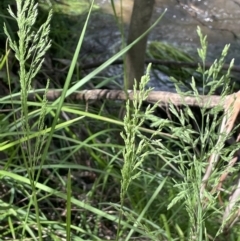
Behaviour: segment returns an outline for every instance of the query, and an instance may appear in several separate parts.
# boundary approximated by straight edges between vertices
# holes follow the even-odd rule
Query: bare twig
[[[229,97],[224,103],[224,108],[225,114],[220,128],[219,137],[218,141],[217,141],[216,145],[217,147],[219,143],[221,143],[223,136],[223,134],[228,135],[231,131],[232,130],[240,110],[240,91],[230,96]],[[210,156],[208,165],[204,176],[202,180],[202,184],[200,192],[201,196],[204,197],[204,191],[213,169],[218,161],[220,156],[218,152],[217,151]]]
[[[229,96],[224,105],[224,110],[225,114],[220,128],[219,137],[216,146],[222,142],[223,134],[228,135],[232,130],[239,114],[240,110],[240,91]],[[240,209],[236,212],[233,211],[235,207],[236,202],[240,200],[240,176],[239,178],[237,187],[229,198],[229,202],[226,208],[223,216],[224,226],[227,228],[231,227],[238,219],[240,215]],[[204,195],[204,191],[206,187],[208,181],[214,168],[220,157],[218,151],[217,151],[210,156],[208,165],[206,169],[205,174],[202,180],[202,186],[201,184],[200,194],[203,199]],[[223,181],[226,179],[230,171],[230,168],[234,165],[237,160],[237,157],[234,157],[229,163],[225,171],[221,176],[218,183],[217,187],[212,190],[212,192],[216,191],[220,189]],[[240,138],[240,134],[236,141],[239,142]]]
[[[161,65],[169,67],[180,68],[184,67],[191,68],[197,68],[199,67],[199,63],[197,62],[182,62],[170,60],[166,61],[167,60],[148,59],[146,59],[145,61],[145,65],[146,64],[152,63],[152,65]],[[100,62],[92,63],[81,65],[80,64],[81,69],[85,70],[90,69],[96,68],[103,64],[106,61],[102,61]],[[232,72],[240,72],[240,66],[233,66],[231,69]],[[123,64],[123,60],[116,60],[110,65],[121,65]],[[228,64],[224,64],[222,68],[222,70],[228,70],[230,66]],[[212,65],[214,63],[206,63],[205,65],[206,69],[209,69]],[[59,58],[54,60],[58,60],[59,62]],[[70,64],[70,61],[69,62]]]
[[[189,68],[195,68],[195,69],[199,67],[199,63],[197,62],[181,62],[173,60],[166,60],[150,59],[146,59],[145,62],[146,65],[150,63],[153,65],[161,65],[169,67],[178,68],[184,68],[182,67]],[[76,64],[83,70],[94,69],[105,63],[105,61],[101,61],[92,63],[84,64]],[[67,66],[71,64],[71,60],[65,59],[54,58],[53,60],[57,61]],[[234,66],[231,68],[231,72],[240,72],[240,66]],[[115,61],[110,65],[121,65],[123,64],[123,60],[121,59]],[[226,70],[227,71],[229,69],[230,65],[226,64],[225,63],[222,67],[222,70]],[[212,63],[205,63],[205,68],[208,69],[214,64]]]
[[[229,202],[225,210],[225,212],[223,216],[223,221],[226,222],[227,220],[227,225],[225,222],[225,226],[230,229],[239,218],[240,214],[240,209],[234,213],[233,210],[234,209],[237,202],[239,202],[240,198],[240,177],[238,177],[237,186],[235,190],[232,194],[229,199]]]
[[[222,97],[215,95],[209,96],[201,95],[197,97],[191,96],[182,96],[176,93],[167,92],[159,91],[151,91],[148,96],[146,100],[147,102],[154,103],[159,102],[159,105],[163,106],[171,103],[177,106],[186,105],[192,106],[201,107],[211,108],[215,106],[221,105],[221,103],[225,103],[231,101],[233,97],[233,95],[226,96],[224,102]],[[104,99],[113,100],[121,100],[123,101],[128,99],[133,100],[134,98],[132,90],[129,90],[127,94],[124,91],[120,90],[94,89],[96,90],[87,90],[77,91],[66,98],[68,98],[75,101],[80,100],[88,101],[91,100],[106,100]],[[60,90],[49,89],[46,96],[48,100],[52,101],[55,100],[61,96],[62,91]],[[36,99],[36,94],[40,95],[44,93],[44,90],[35,90],[29,93],[29,100]],[[19,98],[19,94],[16,94],[11,97]]]
[[[225,227],[228,229],[232,227],[236,221],[238,221],[240,214],[240,209],[238,209],[238,211],[234,213],[232,209],[233,209],[237,201],[238,203],[240,199],[240,175],[238,175],[237,184],[238,182],[238,184],[235,190],[234,190],[229,198],[229,202],[225,210],[225,212],[223,216],[223,221],[227,220],[226,224],[225,222]],[[236,142],[239,142],[240,140],[240,133],[237,138]],[[236,161],[239,158],[235,157]],[[238,156],[240,151],[238,149]]]

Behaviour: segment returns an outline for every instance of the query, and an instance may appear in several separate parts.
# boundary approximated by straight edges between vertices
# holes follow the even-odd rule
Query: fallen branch
[[[201,95],[197,98],[193,96],[182,96],[178,94],[169,92],[159,91],[151,91],[148,96],[146,100],[148,102],[158,102],[159,100],[159,105],[167,105],[171,103],[177,106],[185,105],[202,107],[206,107],[206,106],[210,108],[219,105],[222,101],[222,96],[213,95],[211,96]],[[106,99],[111,100],[127,100],[127,98],[133,100],[134,98],[132,89],[128,91],[128,96],[127,96],[125,92],[121,90],[108,90],[97,89],[93,90],[85,90],[76,92],[69,97],[74,100],[86,100],[84,101],[93,100],[102,100]],[[61,96],[62,91],[52,90],[47,91],[47,98],[50,100],[54,100]],[[233,95],[226,96],[226,102],[228,102],[228,99],[233,97]]]
[[[197,97],[191,96],[182,96],[176,93],[167,92],[159,91],[151,91],[148,96],[146,100],[147,102],[154,103],[159,102],[159,105],[163,106],[171,103],[177,106],[186,105],[200,107],[206,107],[211,108],[220,104],[223,102],[221,96],[213,95],[211,96],[201,95]],[[73,100],[82,100],[86,101],[95,100],[121,100],[123,101],[128,99],[133,100],[134,98],[132,90],[129,90],[127,94],[124,91],[120,90],[94,89],[96,90],[87,90],[77,91],[66,98]],[[49,89],[46,96],[48,100],[52,101],[55,100],[61,96],[62,92],[61,90],[55,90]],[[36,99],[36,94],[43,94],[44,90],[35,90],[28,95],[30,100]],[[225,97],[226,101],[234,95],[230,95]],[[19,94],[11,97],[19,97]]]

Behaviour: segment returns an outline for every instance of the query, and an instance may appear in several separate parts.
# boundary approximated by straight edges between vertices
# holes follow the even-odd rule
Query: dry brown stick
[[[177,106],[186,105],[200,107],[206,107],[211,108],[215,106],[228,102],[229,97],[231,100],[233,95],[226,96],[223,103],[222,97],[214,95],[210,96],[201,95],[197,97],[191,96],[182,96],[176,93],[167,92],[159,91],[150,91],[146,100],[148,102],[159,102],[159,105],[166,105],[172,103]],[[66,98],[73,100],[82,100],[86,101],[95,100],[102,100],[106,99],[111,100],[127,100],[127,97],[124,91],[120,90],[94,89],[96,90],[87,90],[77,91]],[[46,94],[47,99],[53,101],[60,97],[63,91],[50,89]],[[29,94],[29,99],[35,99],[37,94],[43,94],[43,90],[36,90]],[[134,94],[132,90],[128,90],[128,98],[133,101],[134,98]]]
[[[224,100],[221,96],[215,95],[207,96],[209,95],[199,95],[198,97],[190,96],[182,96],[176,93],[161,91],[150,91],[146,100],[146,101],[152,103],[160,102],[159,103],[160,106],[165,106],[171,103],[176,106],[180,106],[185,105],[198,107],[202,108],[203,107],[210,108],[221,105],[224,109],[224,105],[232,101],[235,95],[233,94],[226,96]],[[70,95],[66,97],[67,99],[88,101],[95,100],[120,100],[124,101],[128,99],[133,100],[134,98],[134,94],[132,90],[128,90],[128,98],[123,90],[118,90],[96,89],[94,90],[88,90],[76,91]],[[48,89],[46,96],[47,100],[52,101],[56,100],[61,96],[62,92],[61,90],[53,89]],[[39,90],[35,90],[30,92],[28,96],[29,100],[35,100],[38,95],[42,95],[46,90],[41,89]],[[21,97],[19,93],[11,96],[12,99]],[[6,100],[9,98],[6,96],[0,96],[0,101]],[[139,93],[137,90],[136,94],[138,95]],[[236,93],[240,95],[240,92]]]
[[[233,211],[235,206],[236,209],[237,203],[238,201],[239,203],[240,193],[240,177],[238,177],[236,189],[235,190],[229,198],[229,202],[225,210],[223,217],[223,221],[225,224],[225,228],[227,228],[227,229],[233,226],[236,221],[238,221],[240,214],[240,209],[239,209],[234,213]]]
[[[228,96],[228,98],[224,103],[224,107],[225,115],[222,122],[219,133],[219,137],[217,142],[216,145],[217,147],[221,142],[223,137],[222,134],[225,134],[224,133],[228,135],[232,130],[234,126],[236,120],[239,113],[240,107],[240,91],[232,95]],[[208,163],[208,165],[206,169],[205,174],[202,179],[202,184],[200,190],[200,196],[204,198],[204,193],[208,181],[214,168],[220,157],[218,151],[215,151],[210,157]]]
[[[240,210],[238,207],[238,211],[234,213],[232,209],[233,209],[236,204],[240,199],[240,176],[238,175],[237,183],[238,183],[237,187],[235,189],[232,193],[230,197],[229,198],[229,202],[225,210],[223,217],[223,221],[228,220],[228,222],[226,222],[225,227],[227,229],[233,226],[236,221],[238,221],[240,214]],[[240,140],[240,133],[237,138],[236,142],[239,142]],[[239,158],[235,157],[236,161]],[[238,149],[237,153],[239,153],[240,152]]]

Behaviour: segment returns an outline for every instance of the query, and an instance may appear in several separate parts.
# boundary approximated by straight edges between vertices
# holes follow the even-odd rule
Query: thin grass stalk
[[[53,134],[55,130],[57,123],[65,97],[67,96],[67,92],[69,91],[69,88],[73,74],[77,61],[79,53],[81,49],[82,44],[86,30],[88,22],[90,17],[94,2],[94,0],[91,3],[91,5],[82,31],[76,48],[70,67],[64,86],[63,91],[61,97],[52,104],[52,106],[56,105],[57,107],[56,112],[52,125],[51,130],[48,137],[44,150],[43,149],[42,159],[45,159],[47,155],[48,150],[52,139]]]
[[[19,29],[18,34],[18,43],[13,41],[5,25],[4,26],[4,31],[8,38],[10,47],[15,53],[15,55],[19,63],[19,70],[21,101],[21,127],[23,131],[23,136],[25,140],[19,143],[22,151],[24,164],[25,164],[32,189],[32,194],[30,198],[27,215],[25,217],[25,224],[27,222],[30,211],[30,206],[33,204],[35,208],[36,218],[38,229],[38,234],[41,241],[42,239],[42,230],[40,220],[39,208],[38,207],[37,192],[35,188],[35,176],[34,167],[38,160],[38,156],[41,151],[41,140],[43,140],[43,136],[38,135],[36,139],[36,147],[34,153],[32,149],[32,144],[29,137],[31,134],[31,128],[29,124],[28,109],[27,100],[29,92],[31,88],[31,83],[41,67],[44,59],[44,55],[51,45],[48,37],[49,29],[49,25],[51,17],[51,10],[46,21],[35,34],[32,30],[32,28],[35,23],[37,16],[37,4],[32,0],[20,1],[22,0],[16,0],[17,10],[17,14],[14,14],[11,8],[9,6],[8,10],[11,16],[16,20]],[[46,98],[44,98],[42,107],[40,113],[40,117],[38,120],[38,128],[41,132],[43,128],[43,119],[45,115],[45,110]],[[31,62],[29,71],[26,69],[26,65],[29,60]],[[22,230],[23,237],[26,230],[26,224]]]

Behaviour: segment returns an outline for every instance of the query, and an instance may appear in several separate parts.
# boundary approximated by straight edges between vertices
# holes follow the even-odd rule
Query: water
[[[195,57],[197,56],[196,50],[200,45],[196,30],[198,25],[201,27],[203,34],[208,36],[208,56],[207,61],[211,62],[218,58],[225,44],[231,43],[230,51],[227,60],[226,64],[233,58],[235,58],[235,64],[240,65],[240,47],[239,43],[240,9],[240,0],[210,0],[206,1],[188,0],[156,0],[152,21],[154,22],[167,7],[167,11],[162,20],[149,35],[149,41],[161,41],[169,43],[185,51]],[[110,0],[95,0],[95,2],[103,13],[93,14],[91,17],[86,34],[81,54],[81,58],[85,58],[85,64],[93,62],[104,61],[119,51],[121,47],[121,37],[114,18]],[[123,19],[126,29],[130,21],[133,4],[133,0],[122,0],[122,5],[119,0],[114,0],[115,6],[118,15],[121,11],[119,7],[123,7]],[[153,73],[152,80],[152,85],[157,89],[174,91],[174,87],[165,75],[158,73]],[[118,66],[112,66],[102,73],[102,76],[110,78],[117,75],[117,80],[121,86],[123,78],[121,74],[123,71],[120,65]],[[68,0],[66,3],[70,4],[71,1],[76,2],[76,0]],[[116,86],[112,86],[114,89]]]
[[[168,9],[168,10],[160,24],[157,26],[152,34],[152,38],[159,38],[163,40],[180,43],[195,42],[199,40],[196,34],[196,27],[199,25],[208,36],[209,43],[220,43],[224,44],[230,42],[235,42],[239,37],[239,28],[240,20],[239,16],[240,12],[240,0],[228,0],[230,1],[220,0],[199,1],[189,0],[156,0],[154,12],[153,21],[162,13],[164,9]],[[124,22],[129,23],[133,1],[131,0],[122,0],[123,13]],[[96,0],[95,3],[107,13],[114,14],[109,0]],[[120,13],[120,0],[114,2],[118,13]]]
[[[211,62],[220,57],[221,52],[225,44],[231,43],[231,46],[229,54],[227,58],[227,63],[233,58],[235,58],[235,63],[240,64],[239,52],[240,51],[238,27],[240,23],[239,15],[240,11],[240,1],[227,1],[220,0],[198,1],[192,1],[188,0],[184,1],[170,0],[156,0],[156,2],[152,21],[155,21],[167,7],[167,12],[162,20],[151,33],[149,36],[149,40],[164,41],[182,49],[194,56],[198,56],[196,50],[200,45],[199,40],[196,30],[199,25],[203,33],[203,34],[208,36],[208,56],[207,61]],[[103,34],[101,34],[101,21],[94,23],[97,25],[94,27],[100,30],[98,36],[102,41],[108,42],[108,45],[104,47],[111,49],[113,54],[121,44],[119,31],[115,27],[114,21],[110,20],[108,21],[104,19],[104,27]],[[151,85],[155,87],[155,89],[174,91],[174,87],[167,77],[158,73],[153,73],[152,81]],[[120,1],[114,1],[117,13],[120,15],[120,7],[122,6],[123,10],[123,19],[125,24],[128,25],[131,17],[131,12],[133,4],[133,0],[122,0],[122,4],[121,6]],[[113,14],[112,6],[109,0],[97,0],[95,1],[104,12],[109,14]],[[118,73],[123,70],[113,66],[113,69],[107,73],[103,73],[108,76],[112,74],[116,71]]]

